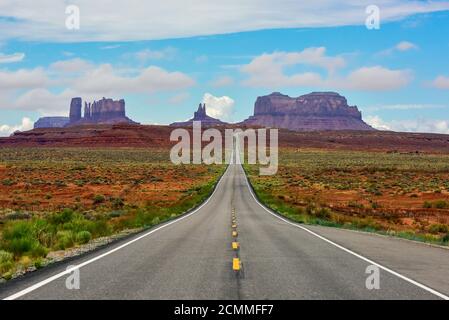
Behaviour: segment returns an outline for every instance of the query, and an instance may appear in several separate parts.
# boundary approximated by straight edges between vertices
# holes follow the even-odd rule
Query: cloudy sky
[[[240,121],[252,114],[255,98],[277,90],[295,97],[312,91],[329,90],[336,91],[347,97],[349,104],[358,106],[362,111],[365,121],[379,128],[406,131],[449,132],[449,1],[359,0],[332,1],[328,0],[303,1],[287,0],[274,1],[268,0],[189,1],[173,0],[166,1],[130,0],[124,1],[0,0],[0,135],[31,128],[33,122],[42,116],[67,114],[71,97],[79,96],[88,101],[102,97],[125,98],[128,116],[139,122],[165,124],[190,118],[199,102],[206,102],[209,115],[228,121]],[[375,4],[380,10],[380,29],[368,29],[365,24],[368,16],[367,8]],[[68,29],[65,22],[73,22],[69,5],[76,5],[80,14],[80,29]]]

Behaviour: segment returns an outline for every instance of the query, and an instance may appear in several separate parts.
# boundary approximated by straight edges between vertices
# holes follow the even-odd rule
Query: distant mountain
[[[34,128],[61,128],[65,126],[70,122],[69,117],[43,117],[37,120],[34,124]]]
[[[94,101],[93,103],[89,103],[85,102],[84,109],[84,115],[82,115],[82,100],[79,96],[71,99],[71,102],[69,112],[69,117],[44,117],[35,122],[34,128],[60,128],[68,126],[73,126],[97,124],[116,124],[120,123],[131,124],[139,124],[126,117],[125,102],[123,99],[116,101],[104,98],[98,101]]]
[[[170,124],[170,126],[181,127],[187,127],[192,126],[194,120],[195,121],[201,121],[201,125],[204,127],[209,127],[219,125],[223,125],[227,124],[227,123],[215,118],[211,117],[206,114],[206,105],[200,103],[198,109],[194,114],[193,118],[187,121],[183,122],[177,122]]]
[[[266,96],[258,97],[255,103],[254,111],[254,115],[245,120],[243,124],[269,127],[282,128],[298,131],[348,130],[375,130],[363,121],[360,112],[356,106],[348,106],[346,98],[334,92],[315,92],[295,98],[276,92]]]

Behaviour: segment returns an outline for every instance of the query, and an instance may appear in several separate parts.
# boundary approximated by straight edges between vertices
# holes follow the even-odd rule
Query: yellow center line
[[[241,266],[240,259],[238,258],[233,258],[233,270],[236,271],[240,271]]]

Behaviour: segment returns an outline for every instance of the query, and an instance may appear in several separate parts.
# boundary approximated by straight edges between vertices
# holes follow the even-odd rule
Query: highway
[[[0,287],[0,298],[5,299],[242,299],[445,299],[449,294],[449,250],[403,240],[358,232],[313,226],[305,226],[290,222],[264,208],[255,198],[248,184],[243,168],[238,164],[231,164],[219,182],[212,196],[198,209],[177,219],[68,262],[40,270]],[[366,268],[375,263],[380,268],[379,289],[368,289],[366,285]],[[78,266],[80,278],[80,288],[69,290],[66,286],[66,279],[72,274],[65,270],[68,265]],[[232,249],[232,242],[238,242],[239,250]]]

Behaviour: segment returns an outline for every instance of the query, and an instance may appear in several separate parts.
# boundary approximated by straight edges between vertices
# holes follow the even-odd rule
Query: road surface
[[[0,298],[17,299],[441,299],[449,296],[449,250],[403,240],[344,230],[294,224],[270,212],[258,203],[248,185],[244,171],[240,164],[231,164],[208,201],[197,210],[176,220],[66,263],[46,268],[0,287]],[[66,279],[74,273],[65,272],[68,265],[79,266],[80,289],[70,290],[66,288]],[[374,263],[379,266],[379,289],[368,289],[366,285],[368,267]],[[233,271],[233,259],[238,255],[241,271]],[[237,238],[232,235],[232,219],[235,211]],[[231,243],[236,240],[240,245],[240,251],[232,250]]]

